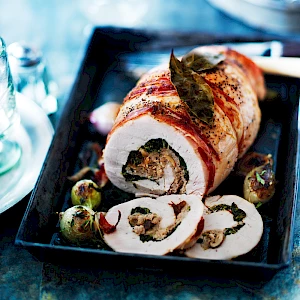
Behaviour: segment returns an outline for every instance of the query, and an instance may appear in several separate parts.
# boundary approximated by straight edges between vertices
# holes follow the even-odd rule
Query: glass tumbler
[[[21,149],[18,143],[10,139],[10,136],[13,132],[14,125],[20,121],[20,118],[16,108],[15,92],[12,78],[8,62],[6,47],[4,41],[0,36],[0,175],[6,172],[16,165],[19,160],[21,156]]]

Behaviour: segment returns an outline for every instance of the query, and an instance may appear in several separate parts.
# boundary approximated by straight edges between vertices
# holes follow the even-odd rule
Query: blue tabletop
[[[230,34],[253,37],[263,37],[271,34],[279,38],[300,39],[300,33],[271,32],[265,28],[254,28],[237,21],[217,10],[204,0],[141,1],[59,0],[46,1],[38,0],[0,0],[0,34],[8,44],[22,40],[42,49],[50,73],[58,85],[59,108],[56,117],[60,116],[81,63],[92,28],[96,25],[111,25],[161,30],[169,30],[189,32],[193,31],[227,35]],[[14,240],[29,199],[30,194],[13,207],[0,215],[0,299],[117,299],[286,299],[300,299],[300,217],[300,206],[297,207],[294,237],[293,259],[289,267],[277,273],[270,281],[262,283],[252,283],[238,280],[197,277],[184,278],[179,276],[158,274],[151,271],[121,271],[102,269],[85,269],[40,262],[25,250],[14,245]],[[119,13],[125,1],[127,6]]]

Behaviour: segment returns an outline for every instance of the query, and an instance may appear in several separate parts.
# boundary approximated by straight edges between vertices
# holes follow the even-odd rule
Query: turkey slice
[[[112,207],[107,213],[105,217],[108,222],[112,224],[117,223],[119,216],[119,211],[121,216],[115,231],[108,234],[104,234],[104,239],[108,246],[118,252],[158,255],[164,255],[174,251],[176,249],[184,249],[186,245],[191,246],[191,243],[195,243],[201,233],[203,224],[202,214],[204,206],[200,198],[194,195],[188,195],[182,194],[180,195],[172,195],[162,196],[155,199],[148,197],[138,198]]]
[[[186,256],[196,258],[206,259],[229,260],[241,255],[248,253],[251,250],[259,243],[263,232],[263,222],[261,216],[253,204],[240,197],[233,195],[227,195],[223,196],[215,196],[206,198],[204,203],[207,208],[204,213],[204,228],[200,237],[196,244],[185,252]]]

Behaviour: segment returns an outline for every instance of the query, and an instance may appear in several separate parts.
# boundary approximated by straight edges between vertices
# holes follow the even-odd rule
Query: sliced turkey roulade
[[[201,235],[196,244],[185,252],[188,257],[208,259],[213,259],[228,260],[247,253],[253,249],[259,242],[262,236],[263,230],[263,222],[261,216],[253,204],[240,197],[233,195],[228,195],[224,196],[218,196],[208,197],[205,201],[206,208],[204,211],[204,227]]]
[[[148,193],[157,195],[186,193],[202,196],[214,190],[229,174],[238,158],[244,154],[253,142],[258,132],[261,115],[258,103],[258,96],[263,96],[265,91],[263,79],[261,72],[256,65],[247,58],[240,54],[223,47],[210,46],[196,49],[179,61],[172,54],[169,67],[161,66],[152,70],[141,78],[134,89],[127,95],[121,107],[115,123],[107,139],[104,154],[105,169],[108,177],[114,185],[130,193]],[[244,62],[243,68],[240,63]]]
[[[105,216],[107,222],[113,224],[118,223],[115,231],[104,235],[105,242],[114,250],[118,252],[136,253],[158,255],[163,255],[172,252],[176,249],[185,249],[185,247],[189,247],[196,242],[203,228],[203,203],[199,197],[192,195],[183,195],[173,195],[163,196],[153,199],[148,197],[138,198],[113,207],[109,210]]]

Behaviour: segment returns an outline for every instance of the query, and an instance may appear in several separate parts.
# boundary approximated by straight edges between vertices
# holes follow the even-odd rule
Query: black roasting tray
[[[196,45],[229,42],[246,42],[245,38],[237,37],[221,37],[200,33],[162,33],[116,28],[95,28],[88,45],[86,53],[69,99],[64,109],[54,138],[37,184],[32,194],[17,235],[15,244],[26,248],[40,260],[64,264],[81,263],[99,268],[116,266],[123,269],[139,268],[167,273],[180,271],[180,275],[203,274],[210,276],[241,277],[250,275],[254,278],[270,278],[279,270],[289,266],[291,261],[293,240],[293,229],[297,199],[299,162],[298,153],[298,119],[299,79],[276,76],[266,76],[267,87],[273,91],[273,98],[261,104],[263,118],[260,132],[252,150],[264,153],[272,153],[275,163],[277,186],[275,195],[270,203],[260,208],[264,223],[264,231],[262,239],[255,249],[248,254],[231,261],[221,261],[194,259],[181,256],[153,256],[117,253],[109,250],[86,247],[77,247],[62,243],[59,237],[58,212],[63,211],[70,206],[70,183],[67,178],[80,168],[79,154],[89,141],[96,141],[103,145],[106,139],[96,133],[88,122],[88,113],[106,101],[120,101],[134,85],[140,72],[168,56],[172,48],[178,55]],[[104,191],[103,210],[124,198],[129,199],[132,195],[125,195],[109,184]],[[241,194],[241,185],[236,176],[232,175],[217,189],[216,194]]]

